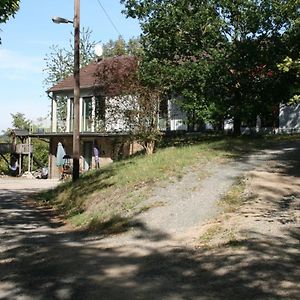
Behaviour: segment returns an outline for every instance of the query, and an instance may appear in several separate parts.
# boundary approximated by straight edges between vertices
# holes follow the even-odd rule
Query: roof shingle
[[[118,66],[118,68],[122,69],[122,66],[127,64],[127,63],[132,61],[136,61],[136,58],[132,56],[120,56],[114,57],[104,59],[98,62],[93,62],[86,66],[80,69],[80,88],[87,88],[100,87],[101,83],[97,77],[97,75],[104,69],[107,64],[112,64]],[[46,91],[49,92],[70,91],[74,89],[75,80],[73,75],[61,81]],[[114,71],[112,72],[117,72],[118,70],[111,69]]]

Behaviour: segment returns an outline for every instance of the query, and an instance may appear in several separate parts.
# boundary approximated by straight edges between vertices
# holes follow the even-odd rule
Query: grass
[[[222,208],[225,213],[229,213],[234,212],[245,202],[246,198],[244,194],[245,188],[245,181],[242,179],[238,179],[232,186],[228,192],[220,199],[218,203]]]
[[[220,224],[214,224],[208,228],[205,232],[205,233],[201,235],[199,239],[202,244],[206,246],[209,244],[214,237],[222,231],[222,228]]]
[[[181,178],[185,172],[196,165],[199,169],[206,164],[212,161],[222,161],[234,158],[261,147],[266,141],[262,139],[250,139],[244,138],[234,139],[230,138],[189,136],[173,138],[161,144],[157,152],[150,156],[139,156],[116,162],[100,169],[87,172],[74,184],[70,182],[63,183],[56,188],[39,194],[36,199],[54,207],[76,226],[84,226],[91,229],[109,227],[116,228],[127,228],[127,224],[131,217],[143,211],[138,207],[143,207],[143,201],[149,197],[153,188],[157,185],[168,181],[175,182]],[[203,179],[208,174],[202,173],[198,176]],[[234,201],[230,200],[223,200],[227,203]]]

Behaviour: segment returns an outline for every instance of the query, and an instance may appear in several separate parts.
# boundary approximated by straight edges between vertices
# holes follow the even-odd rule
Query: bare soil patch
[[[273,157],[264,164],[246,174],[244,178],[245,190],[241,196],[245,201],[242,206],[234,212],[223,214],[205,225],[199,230],[201,238],[195,242],[195,247],[199,249],[207,248],[214,255],[222,254],[229,265],[224,264],[217,270],[222,274],[237,272],[242,279],[246,280],[247,285],[257,289],[257,297],[261,298],[260,294],[264,293],[266,298],[261,299],[300,299],[300,177],[299,160],[300,156],[299,143],[294,143],[273,152]],[[216,265],[212,263],[210,267]]]

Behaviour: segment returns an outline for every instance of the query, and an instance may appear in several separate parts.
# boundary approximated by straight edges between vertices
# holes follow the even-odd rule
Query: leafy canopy
[[[10,17],[14,17],[19,8],[20,2],[19,0],[1,0],[0,5],[0,23],[6,23]],[[0,45],[1,43],[1,37],[0,39]]]
[[[17,12],[19,8],[20,2],[19,0],[1,0],[0,7],[0,23],[4,23],[12,16],[13,18],[16,12]]]
[[[240,127],[240,122],[255,117],[259,111],[269,111],[272,105],[279,102],[277,95],[282,94],[284,99],[284,87],[288,82],[288,78],[279,72],[276,63],[282,60],[290,50],[289,46],[292,42],[290,33],[294,30],[299,13],[299,1],[269,0],[264,1],[252,0],[205,0],[201,1],[191,0],[122,0],[127,16],[139,19],[143,31],[142,38],[146,62],[156,62],[159,67],[164,70],[160,84],[166,87],[173,93],[183,96],[181,102],[183,108],[191,115],[211,119],[232,117],[237,120],[236,127]]]

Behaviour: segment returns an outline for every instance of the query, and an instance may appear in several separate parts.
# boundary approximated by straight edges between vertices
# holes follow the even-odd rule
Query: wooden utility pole
[[[75,82],[74,89],[74,111],[73,134],[73,174],[72,179],[74,183],[79,177],[79,170],[80,148],[80,108],[79,110],[80,102],[80,0],[74,0],[74,21],[73,19],[74,25],[74,78]]]

